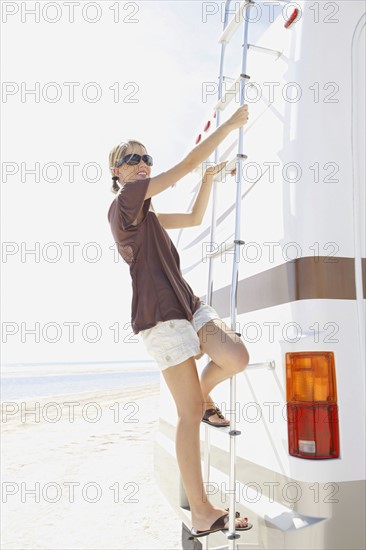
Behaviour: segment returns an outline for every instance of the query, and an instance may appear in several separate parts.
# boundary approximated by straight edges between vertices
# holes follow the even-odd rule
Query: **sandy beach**
[[[45,549],[50,550],[93,549],[160,550],[181,548],[181,525],[154,481],[153,466],[153,441],[158,423],[159,399],[159,383],[114,391],[105,391],[13,402],[2,409],[2,549]]]

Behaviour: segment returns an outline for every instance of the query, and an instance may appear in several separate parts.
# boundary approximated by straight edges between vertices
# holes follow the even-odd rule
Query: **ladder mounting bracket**
[[[231,430],[230,432],[229,430],[229,435],[232,436],[236,436],[241,434],[241,431],[237,430]]]
[[[240,535],[235,533],[236,534],[231,534],[226,537],[231,540],[240,538]]]
[[[235,245],[236,244],[243,245],[245,244],[245,241],[239,240],[234,240]]]
[[[250,77],[250,76],[246,74],[241,73],[240,76],[241,78],[248,79],[249,81]]]
[[[238,153],[237,156],[237,158],[243,158],[245,161],[248,157],[247,155]]]

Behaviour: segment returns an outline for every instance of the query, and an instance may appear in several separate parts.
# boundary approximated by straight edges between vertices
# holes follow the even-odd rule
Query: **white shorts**
[[[196,359],[202,357],[203,353],[200,346],[200,341],[197,333],[201,329],[204,324],[213,319],[221,319],[215,309],[211,306],[207,304],[201,304],[194,314],[192,320],[182,319],[176,319],[165,321],[159,321],[156,325],[151,328],[140,331],[145,347],[149,355],[153,357],[161,370],[180,363],[192,356]]]

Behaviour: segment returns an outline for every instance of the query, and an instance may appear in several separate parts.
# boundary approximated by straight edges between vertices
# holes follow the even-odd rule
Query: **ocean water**
[[[85,373],[26,376],[19,375],[15,377],[8,376],[1,378],[1,389],[0,394],[2,403],[6,401],[40,397],[57,396],[74,393],[90,392],[101,390],[117,390],[133,386],[155,384],[159,382],[160,378],[160,373],[155,371],[135,372],[133,370],[125,372]]]

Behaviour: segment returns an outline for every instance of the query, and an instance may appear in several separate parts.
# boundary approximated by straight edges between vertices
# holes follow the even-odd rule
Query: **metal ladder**
[[[216,127],[220,126],[220,113],[225,107],[222,95],[222,90],[224,79],[223,70],[226,45],[243,22],[242,66],[240,76],[235,80],[226,95],[231,94],[233,90],[239,82],[240,105],[244,105],[245,89],[246,81],[250,78],[247,74],[247,54],[250,49],[254,51],[279,57],[282,52],[253,45],[248,43],[248,36],[250,17],[246,17],[246,12],[257,3],[253,0],[244,0],[233,18],[228,22],[231,0],[226,0],[223,31],[219,39],[221,45],[220,70],[218,92],[218,101],[215,106],[216,120]],[[230,307],[231,329],[236,331],[238,268],[238,264],[240,247],[246,242],[240,239],[241,217],[241,207],[242,163],[248,158],[244,153],[243,127],[239,128],[238,151],[236,157],[227,164],[226,170],[232,169],[236,164],[236,187],[235,238],[230,248],[234,249],[231,290],[230,297]],[[226,538],[230,541],[230,550],[235,550],[236,545],[235,540],[241,537],[235,530],[235,499],[236,463],[236,437],[242,433],[236,429],[235,411],[236,393],[236,376],[230,377],[230,410],[230,425],[229,429],[230,447],[229,497],[229,527]],[[205,424],[204,465],[204,480],[208,485],[210,470],[210,429],[216,429]],[[213,272],[213,260],[222,254],[214,252],[207,255],[209,262],[208,281],[206,303],[212,306]],[[216,226],[217,186],[214,180],[213,189],[211,226],[211,243],[215,243]],[[275,361],[267,360],[266,362],[249,364],[245,370],[263,368],[275,369]],[[268,4],[283,5],[287,4],[288,0],[263,0]],[[218,148],[214,154],[214,164],[219,162]],[[205,537],[203,547],[207,549],[209,537]],[[239,337],[241,333],[236,332]]]

